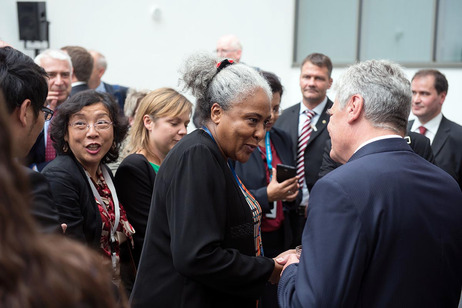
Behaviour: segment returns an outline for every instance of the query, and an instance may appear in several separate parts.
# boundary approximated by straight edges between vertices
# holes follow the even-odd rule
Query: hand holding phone
[[[296,167],[282,164],[278,164],[276,169],[277,173],[277,180],[279,183],[283,182],[288,179],[292,178],[296,176]]]

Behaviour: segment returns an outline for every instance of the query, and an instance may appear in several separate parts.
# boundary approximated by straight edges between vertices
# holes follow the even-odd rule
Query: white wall
[[[164,86],[178,88],[178,71],[183,58],[190,53],[199,50],[213,50],[217,39],[223,34],[234,33],[241,39],[244,47],[242,61],[254,66],[274,72],[279,75],[286,90],[282,100],[282,106],[287,107],[299,101],[301,96],[298,84],[299,68],[292,68],[293,37],[295,0],[240,0],[228,1],[206,0],[138,0],[134,1],[112,0],[47,0],[47,16],[50,23],[50,40],[51,48],[59,48],[66,45],[80,45],[86,48],[100,50],[107,58],[109,66],[104,77],[105,81],[139,88],[153,89]],[[0,39],[5,40],[21,51],[33,56],[33,51],[24,50],[22,41],[19,41],[16,4],[16,0],[0,0]],[[449,92],[442,112],[449,118],[462,124],[462,69],[440,69],[449,80]],[[161,9],[161,19],[155,22],[151,15],[151,9],[155,6]],[[333,76],[334,80],[344,69],[334,68]],[[417,69],[406,69],[407,74],[410,79]],[[328,95],[333,99],[335,94],[329,91]]]

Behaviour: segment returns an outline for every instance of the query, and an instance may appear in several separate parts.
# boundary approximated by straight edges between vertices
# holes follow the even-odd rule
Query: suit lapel
[[[327,110],[332,107],[333,103],[329,98],[316,124],[316,130],[313,130],[311,134],[310,138],[308,141],[308,145],[319,135],[321,134],[324,129],[326,129],[330,117],[327,113]]]
[[[448,137],[450,129],[449,123],[447,119],[443,116],[439,127],[433,141],[431,146],[435,157],[436,157],[442,148]]]
[[[290,126],[290,131],[288,132],[291,137],[293,146],[293,149],[294,153],[297,153],[298,141],[298,131],[299,121],[300,107],[300,103],[296,105],[296,107],[291,110],[292,114],[290,118],[294,119],[293,120]]]

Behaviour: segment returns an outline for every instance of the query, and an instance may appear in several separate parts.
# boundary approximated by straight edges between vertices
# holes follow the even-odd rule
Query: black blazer
[[[62,231],[59,220],[59,215],[55,206],[50,186],[46,178],[40,173],[29,168],[23,167],[24,170],[29,180],[31,196],[31,213],[37,223],[38,223],[40,230],[46,233],[62,233]]]
[[[37,168],[37,169],[40,173],[43,169],[48,163],[49,162],[45,162],[45,146],[44,129],[42,129],[34,144],[26,157],[25,162],[26,165],[31,167],[35,164]]]
[[[251,155],[248,161],[245,163],[235,162],[235,170],[239,177],[246,187],[258,201],[264,213],[270,213],[270,207],[267,195],[267,190],[266,167],[259,150],[255,150]],[[295,162],[294,155],[292,151],[292,144],[289,135],[280,129],[273,127],[270,132],[270,137],[276,151],[283,164],[295,166]],[[302,197],[301,190],[295,201],[291,202],[283,202],[284,210],[284,220],[283,224],[284,232],[284,248],[289,249],[292,243],[292,234],[290,224],[290,215],[288,215],[288,210],[292,209],[300,204]]]
[[[50,184],[54,199],[60,218],[60,222],[67,224],[67,229],[65,234],[82,242],[87,244],[95,249],[99,249],[102,230],[102,222],[99,210],[94,197],[83,168],[73,155],[59,155],[43,169],[42,173],[48,180]],[[111,175],[110,170],[104,165],[108,170]]]
[[[443,116],[439,127],[431,145],[435,159],[435,164],[447,172],[458,182],[460,187],[462,188],[462,126],[459,125]],[[414,121],[413,120],[409,122],[408,129],[412,127]]]
[[[187,135],[171,150],[162,164],[156,177],[143,250],[134,287],[131,296],[132,307],[195,307],[199,308],[216,307],[256,307],[256,300],[263,292],[266,283],[275,267],[272,259],[255,256],[254,225],[251,211],[225,159],[216,144],[205,131],[198,129]]]
[[[317,180],[321,165],[326,141],[330,138],[327,127],[330,117],[327,113],[327,110],[332,107],[333,103],[329,98],[325,107],[320,115],[316,125],[316,130],[313,130],[305,150],[305,181],[307,185],[308,191],[310,191]],[[298,144],[298,130],[300,107],[300,103],[295,105],[294,105],[283,112],[275,124],[275,127],[280,128],[291,136],[293,147],[294,159],[296,159],[297,148]]]
[[[151,200],[156,174],[149,162],[144,155],[138,154],[131,154],[124,159],[118,168],[114,179],[114,183],[118,197],[126,212],[128,220],[134,228],[136,232],[133,236],[134,244],[133,254],[135,265],[138,266],[146,231],[147,222],[151,204]]]

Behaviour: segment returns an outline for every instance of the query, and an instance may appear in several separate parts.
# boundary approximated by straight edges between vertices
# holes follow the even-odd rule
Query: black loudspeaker
[[[20,40],[29,41],[48,41],[48,23],[46,15],[46,2],[17,2],[18,16],[18,22],[19,28]]]

